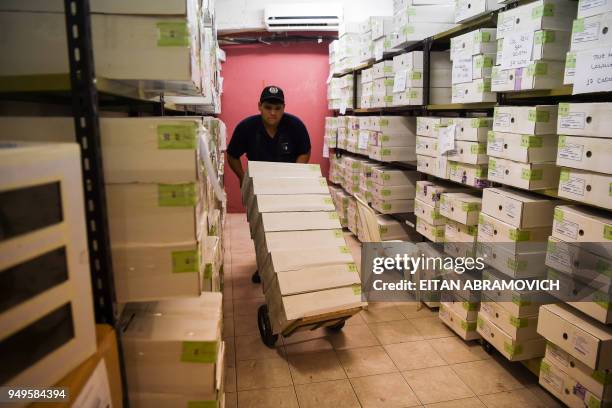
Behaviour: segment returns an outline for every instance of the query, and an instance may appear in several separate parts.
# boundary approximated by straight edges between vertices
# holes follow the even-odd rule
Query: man
[[[251,161],[262,161],[308,163],[310,156],[311,146],[308,132],[304,124],[298,117],[284,112],[285,103],[283,90],[276,86],[267,86],[262,91],[258,105],[260,114],[247,117],[236,126],[227,149],[227,154],[229,166],[239,179],[241,186],[244,176],[244,172],[240,159],[243,154],[247,154],[247,159]],[[251,279],[255,284],[261,281],[257,270]]]

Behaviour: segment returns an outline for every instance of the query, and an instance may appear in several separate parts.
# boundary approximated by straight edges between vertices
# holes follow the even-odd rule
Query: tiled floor
[[[502,357],[489,355],[476,343],[466,343],[455,335],[440,322],[435,313],[425,308],[417,312],[415,304],[371,304],[369,309],[350,319],[340,333],[335,334],[322,329],[313,332],[301,333],[279,340],[275,349],[269,349],[261,342],[256,321],[257,307],[264,302],[261,287],[251,283],[250,278],[256,268],[254,251],[245,217],[241,214],[231,214],[227,216],[226,233],[224,308],[224,335],[227,345],[226,404],[227,408],[319,408],[370,407],[398,408],[420,406],[435,408],[532,407],[551,407],[559,405],[537,384],[537,379],[521,365],[508,363]],[[348,234],[347,239],[358,262],[360,245]]]

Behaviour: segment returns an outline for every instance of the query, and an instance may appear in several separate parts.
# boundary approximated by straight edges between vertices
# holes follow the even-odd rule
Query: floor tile
[[[262,290],[261,285],[254,284],[250,283],[252,284],[234,286],[234,295],[235,299],[240,299],[238,300],[247,299],[263,299],[263,294]]]
[[[345,350],[340,350],[336,352],[342,366],[345,370],[348,377],[351,378],[379,374],[394,372],[398,371],[393,362],[381,346],[375,346],[371,347],[357,348]]]
[[[224,338],[229,337],[233,337],[235,334],[235,327],[234,322],[233,315],[228,316],[230,317],[224,317],[223,322],[223,336]]]
[[[288,356],[289,365],[294,384],[304,384],[316,382],[345,379],[346,375],[334,350],[321,352],[292,355]]]
[[[411,319],[410,321],[417,329],[420,334],[426,339],[445,337],[456,336],[438,317],[431,317],[429,318],[425,318]]]
[[[333,347],[330,336],[333,333],[328,330],[329,329],[322,328],[315,330],[298,332],[288,337],[282,339],[282,341],[285,346],[285,350],[288,355],[305,353],[326,351],[333,350]]]
[[[236,370],[235,368],[225,367],[225,382],[224,387],[226,392],[236,392]]]
[[[348,380],[339,380],[335,381],[329,381],[295,386],[300,408],[360,408],[360,404],[350,383]]]
[[[248,315],[244,316],[234,316],[234,331],[236,336],[255,334],[259,335],[259,330],[256,316]]]
[[[384,347],[391,359],[400,371],[405,371],[431,367],[442,366],[447,364],[436,352],[430,344],[426,341],[415,341],[415,342],[395,344],[385,345]]]
[[[419,406],[420,403],[416,396],[400,373],[391,373],[378,375],[356,378],[350,380],[354,390],[363,408],[402,408],[415,406]]]
[[[475,341],[469,342],[463,340],[457,337],[446,337],[444,338],[440,338],[428,340],[428,341],[440,356],[449,364],[454,364],[473,361],[481,360],[490,358],[490,355],[484,350],[480,344]]]
[[[233,302],[230,300],[223,300],[222,304],[223,308],[223,315],[226,317],[232,316],[233,314]]]
[[[239,361],[255,359],[283,358],[284,354],[284,350],[280,343],[277,344],[276,348],[272,349],[264,345],[259,334],[254,335],[235,336],[236,354],[236,360]]]
[[[238,404],[240,408],[299,408],[294,388],[290,386],[291,387],[286,387],[245,391],[240,391],[238,394]]]
[[[424,339],[423,337],[409,320],[401,320],[399,321],[395,321],[389,322],[368,324],[369,327],[381,344],[390,344],[415,341]]]
[[[234,299],[233,304],[233,310],[234,316],[251,316],[256,319],[259,306],[265,304],[264,299],[258,298],[254,299]]]
[[[402,372],[402,374],[419,399],[423,404],[427,404],[464,398],[473,396],[474,394],[448,366],[442,366]]]
[[[258,360],[237,361],[237,391],[254,389],[284,387],[292,385],[291,376],[287,362],[282,359],[262,359]]]
[[[480,400],[489,408],[508,408],[521,407],[540,408],[559,407],[560,405],[551,399],[540,399],[538,395],[527,388],[520,389],[506,392],[484,395],[479,396]]]
[[[437,317],[437,310],[433,310],[424,305],[418,311],[417,309],[421,302],[397,302],[396,307],[405,317],[409,319],[431,317]]]
[[[373,307],[370,305],[367,310],[362,311],[360,314],[363,319],[368,323],[386,322],[391,321],[402,320],[406,319],[394,305],[380,305]]]
[[[225,408],[236,408],[238,407],[237,402],[237,394],[235,393],[226,392],[225,395]]]
[[[456,400],[430,404],[425,405],[426,408],[485,408],[485,405],[476,397],[472,397],[470,398],[460,399]]]
[[[339,350],[360,347],[364,347],[378,345],[379,342],[367,325],[355,325],[353,326],[346,326],[339,332],[330,334],[330,340],[333,345],[334,349]]]
[[[354,315],[350,318],[346,320],[346,326],[365,324],[367,323],[365,321],[360,314],[364,312],[361,312]]]
[[[500,363],[493,359],[476,361],[457,364],[451,366],[457,375],[478,395],[498,393],[504,391],[510,391],[516,389],[523,388],[523,384],[519,381],[505,368]]]

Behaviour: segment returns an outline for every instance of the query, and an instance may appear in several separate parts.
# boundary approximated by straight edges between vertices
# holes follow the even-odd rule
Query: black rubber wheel
[[[344,320],[334,325],[328,327],[329,329],[330,330],[335,331],[337,332],[342,330],[342,329],[345,325],[346,321]]]
[[[251,279],[252,281],[252,283],[257,284],[261,283],[261,278],[257,269],[254,274],[253,274]]]
[[[481,343],[483,348],[488,354],[492,354],[494,350],[494,348],[490,343],[483,339],[482,338]]]
[[[263,343],[269,348],[273,348],[278,338],[278,334],[273,334],[269,318],[268,308],[267,305],[261,305],[258,309],[258,326],[261,338]]]

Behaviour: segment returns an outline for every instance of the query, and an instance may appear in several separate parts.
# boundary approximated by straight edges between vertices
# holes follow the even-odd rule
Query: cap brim
[[[283,103],[285,102],[284,99],[276,97],[266,97],[268,98],[264,98],[260,99],[260,103],[267,102],[276,102]]]

